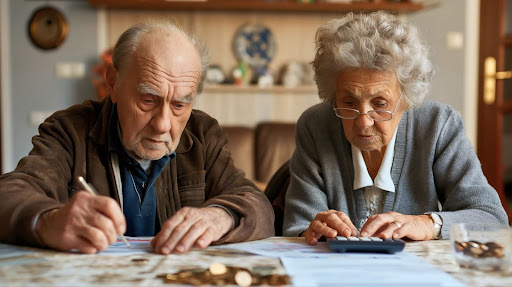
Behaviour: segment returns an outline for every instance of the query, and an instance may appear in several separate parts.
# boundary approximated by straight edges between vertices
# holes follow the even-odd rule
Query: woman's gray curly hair
[[[191,34],[187,33],[184,29],[168,20],[160,19],[155,19],[142,23],[136,24],[124,32],[119,38],[114,48],[112,59],[114,66],[118,71],[121,71],[122,67],[129,61],[131,56],[136,49],[143,35],[155,30],[164,30],[180,34],[186,38],[196,49],[199,55],[201,63],[201,74],[197,89],[197,94],[201,94],[203,87],[203,83],[206,77],[206,74],[209,63],[209,52],[205,45]]]
[[[421,105],[429,89],[431,79],[434,73],[427,46],[421,40],[417,30],[414,26],[404,23],[394,16],[385,12],[380,11],[367,14],[357,14],[349,13],[345,17],[329,21],[326,25],[319,28],[316,34],[316,42],[317,50],[314,61],[312,62],[320,98],[324,101],[333,101],[336,91],[336,79],[339,72],[351,68],[368,68],[395,72],[401,87],[401,94],[411,107]]]

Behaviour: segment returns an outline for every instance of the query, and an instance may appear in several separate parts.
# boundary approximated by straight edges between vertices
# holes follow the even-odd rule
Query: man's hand
[[[434,237],[435,229],[432,220],[426,215],[405,215],[395,212],[385,212],[387,213],[374,215],[368,218],[361,230],[361,236],[372,236],[379,237],[383,239],[387,239],[392,238],[397,239],[405,237],[414,240],[429,240]]]
[[[167,254],[175,252],[182,253],[188,252],[194,245],[200,248],[205,248],[211,244],[211,242],[218,240],[230,230],[232,226],[232,218],[226,211],[221,208],[215,207],[197,208],[187,207],[183,207],[175,214],[163,224],[161,231],[157,234],[151,242],[152,247],[154,248],[156,253]]]
[[[316,245],[319,238],[323,236],[327,237],[332,238],[339,235],[346,236],[357,236],[357,230],[351,221],[348,215],[340,211],[331,210],[318,213],[313,221],[311,221],[309,228],[301,234],[306,238],[306,242],[311,245]]]
[[[83,253],[91,254],[105,249],[117,239],[117,233],[124,234],[126,230],[126,223],[125,218],[119,206],[115,200],[109,197],[92,195],[87,192],[77,192],[64,207],[46,212],[41,215],[36,225],[36,232],[43,243],[49,247],[59,250],[64,250],[76,249]]]

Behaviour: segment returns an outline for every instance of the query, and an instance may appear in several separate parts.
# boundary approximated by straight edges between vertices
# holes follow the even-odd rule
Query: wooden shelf
[[[89,0],[89,4],[96,7],[134,9],[157,9],[180,10],[226,11],[246,11],[289,12],[327,12],[331,13],[344,12],[367,12],[383,10],[400,13],[405,13],[417,11],[424,9],[424,3],[414,3],[406,1],[402,2],[387,2],[383,0],[376,2],[372,2],[360,1],[349,3],[317,2],[313,3],[299,3],[295,1],[277,1],[271,2],[267,1],[245,0],[218,0],[196,1],[177,1],[155,0]]]
[[[290,88],[284,86],[278,85],[273,86],[265,88],[261,88],[257,85],[241,86],[230,84],[216,85],[210,84],[206,84],[203,89],[203,93],[260,93],[283,94],[289,93],[304,94],[317,94],[317,87],[313,85],[301,86]]]

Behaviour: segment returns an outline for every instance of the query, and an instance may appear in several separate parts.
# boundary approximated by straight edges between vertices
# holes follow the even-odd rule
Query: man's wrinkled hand
[[[76,249],[83,253],[91,254],[104,250],[111,244],[117,240],[117,233],[124,234],[126,230],[126,223],[125,218],[119,206],[115,200],[109,197],[92,195],[87,192],[77,192],[67,204],[60,208],[49,211],[42,214],[36,224],[36,232],[43,244],[51,248],[64,251]]]
[[[206,248],[213,242],[218,240],[228,232],[232,226],[232,220],[231,215],[222,208],[214,207],[198,208],[188,207],[184,207],[164,223],[160,231],[151,242],[152,247],[154,248],[156,253],[167,254],[176,252],[179,253],[187,253],[194,245],[200,248]]]

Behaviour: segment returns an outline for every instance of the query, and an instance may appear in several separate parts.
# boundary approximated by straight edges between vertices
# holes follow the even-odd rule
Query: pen
[[[81,184],[85,189],[86,190],[93,195],[98,195],[97,193],[92,186],[87,183],[83,177],[79,176],[78,179]],[[128,247],[130,247],[130,244],[125,237],[121,234],[117,234],[126,245]]]

